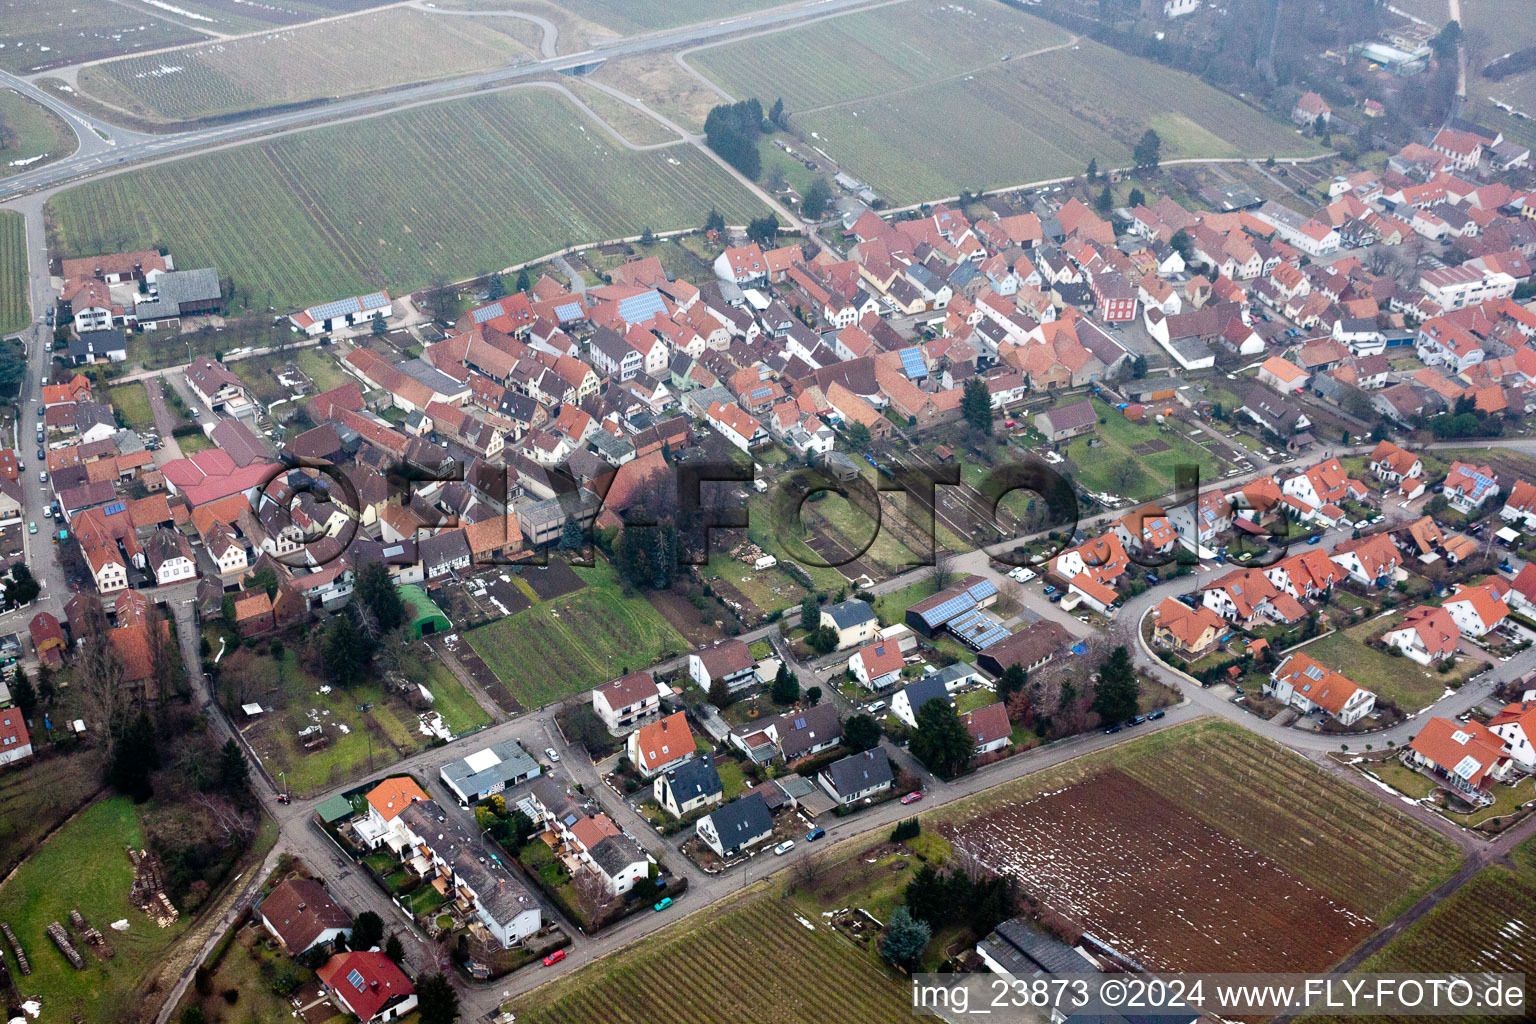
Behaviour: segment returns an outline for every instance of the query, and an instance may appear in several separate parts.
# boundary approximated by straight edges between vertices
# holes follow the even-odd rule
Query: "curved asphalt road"
[[[867,6],[871,0],[810,0],[800,3],[727,19],[614,40],[584,52],[563,57],[546,58],[474,75],[409,87],[379,95],[361,97],[174,134],[148,136],[105,125],[70,108],[59,99],[11,76],[0,77],[0,81],[22,91],[72,120],[82,138],[82,149],[72,157],[0,180],[0,202],[138,160],[170,156],[213,144],[248,138],[302,125],[323,126],[326,122],[370,111],[378,113],[405,103],[446,99],[467,95],[488,86],[575,69],[595,62],[722,37],[762,27],[793,24],[831,12]],[[95,126],[113,136],[114,144],[90,145],[85,138]]]

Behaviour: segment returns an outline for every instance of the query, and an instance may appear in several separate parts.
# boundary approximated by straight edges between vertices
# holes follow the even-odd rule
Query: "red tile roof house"
[[[1382,635],[1383,642],[1399,650],[1409,659],[1426,666],[1454,656],[1462,633],[1452,617],[1444,608],[1421,606],[1409,612],[1396,628]]]
[[[1289,656],[1274,669],[1264,687],[1265,693],[1307,714],[1325,714],[1345,726],[1352,725],[1374,709],[1375,695],[1338,672],[1322,665],[1304,653],[1296,653]]]
[[[861,648],[848,659],[848,669],[863,686],[873,691],[878,691],[899,681],[905,661],[895,640],[888,642],[881,641]]]
[[[334,902],[319,881],[306,878],[292,878],[277,885],[258,908],[258,916],[262,924],[281,944],[290,955],[299,955],[319,945],[334,946],[338,937],[351,938],[353,915]]]
[[[1476,804],[1489,804],[1493,798],[1488,792],[1493,781],[1502,781],[1507,777],[1511,761],[1506,743],[1502,737],[1477,722],[1461,722],[1439,717],[1428,719],[1411,742],[1407,758],[1416,766],[1425,769],[1444,786]]]
[[[1490,581],[1474,586],[1460,586],[1442,605],[1463,633],[1475,637],[1482,637],[1497,627],[1510,613],[1503,596],[1508,590],[1507,585]]]
[[[637,727],[659,712],[659,690],[651,675],[646,671],[633,672],[593,689],[593,711],[613,735],[622,735]]]
[[[707,693],[714,680],[723,679],[730,690],[738,690],[750,684],[754,678],[755,662],[746,643],[739,639],[731,639],[711,647],[692,652],[688,658],[688,673],[693,682]]]
[[[626,748],[630,761],[643,776],[649,778],[694,756],[697,752],[695,741],[684,712],[677,712],[659,721],[645,725],[629,736]]]
[[[404,1017],[416,1008],[418,1000],[411,982],[401,970],[382,953],[354,951],[334,956],[316,972],[327,995],[343,1012],[352,1014],[365,1024],[381,1024]]]
[[[0,710],[0,766],[22,760],[32,755],[33,751],[27,727],[19,709],[13,707]]]
[[[30,620],[29,629],[34,649],[40,661],[54,667],[62,665],[66,642],[62,626],[53,614],[46,612],[39,612]]]
[[[1536,772],[1536,701],[1529,700],[1508,704],[1488,722],[1489,729],[1505,741],[1511,758],[1520,770],[1529,773]]]
[[[998,702],[975,709],[962,715],[961,722],[971,736],[975,744],[973,756],[981,756],[1004,748],[1009,744],[1012,728],[1003,703]]]
[[[1272,622],[1291,623],[1302,618],[1306,613],[1297,600],[1280,590],[1258,569],[1235,571],[1202,588],[1203,605],[1225,618],[1246,628],[1262,626]]]

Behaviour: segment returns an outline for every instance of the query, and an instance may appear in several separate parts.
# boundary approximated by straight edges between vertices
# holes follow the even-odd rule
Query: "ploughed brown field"
[[[1150,968],[1185,971],[1244,971],[1264,967],[1292,971],[1323,971],[1373,930],[1372,922],[1310,886],[1281,866],[1174,805],[1147,785],[1111,769],[1090,781],[963,826],[951,840],[991,869],[1016,875],[1033,895]]]

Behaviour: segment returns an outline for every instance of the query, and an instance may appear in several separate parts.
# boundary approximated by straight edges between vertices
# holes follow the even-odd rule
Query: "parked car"
[[[1059,603],[1061,600],[1063,595],[1059,593],[1056,593],[1049,595],[1048,600],[1052,603]]]
[[[1147,717],[1139,714],[1133,717],[1128,724],[1132,727],[1138,726],[1148,720]]]
[[[45,507],[43,514],[46,518],[51,519],[53,514],[51,506],[49,507]]]
[[[40,471],[39,475],[39,479],[41,483],[47,483],[48,479],[48,475],[46,471]]]
[[[1104,734],[1115,734],[1122,730],[1122,723],[1116,722],[1104,730]]]
[[[1321,535],[1315,534],[1308,538],[1306,543],[1310,545],[1315,545],[1319,543],[1321,539]]]
[[[1152,573],[1147,573],[1145,576],[1145,582],[1151,585],[1154,585],[1160,583],[1160,577]]]
[[[545,753],[549,760],[554,763],[558,763],[560,761],[560,757],[557,751],[551,747],[545,747]]]
[[[877,700],[865,706],[865,711],[871,714],[877,713],[885,709],[887,705],[884,700]]]
[[[664,897],[653,905],[653,909],[657,912],[663,911],[670,907],[673,903],[672,897]]]
[[[43,448],[39,447],[37,450],[37,458],[40,462],[46,458],[46,454]]]
[[[28,523],[29,534],[34,534],[34,535],[38,532],[36,523],[33,521]]]
[[[563,960],[567,957],[567,952],[563,949],[558,949],[544,957],[542,962],[544,966],[550,966]]]
[[[825,835],[825,828],[817,827],[807,833],[805,838],[807,842],[813,842],[822,839]]]
[[[1147,720],[1158,720],[1164,718],[1166,715],[1166,711],[1162,709],[1156,709],[1147,715]]]
[[[912,791],[901,798],[900,803],[904,805],[908,805],[920,801],[923,797],[922,791]]]
[[[775,846],[773,851],[775,855],[783,855],[787,853],[793,848],[795,844],[793,840],[786,840]]]

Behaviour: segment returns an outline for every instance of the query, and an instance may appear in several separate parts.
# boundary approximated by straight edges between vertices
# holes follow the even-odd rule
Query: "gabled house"
[[[1492,799],[1487,792],[1494,781],[1502,781],[1508,776],[1511,760],[1505,739],[1487,727],[1474,721],[1461,722],[1441,717],[1433,717],[1424,723],[1410,743],[1408,757],[1416,766],[1426,769],[1443,785],[1475,803],[1489,803]]]
[[[1458,461],[1452,464],[1443,483],[1445,497],[1452,507],[1465,514],[1481,508],[1486,501],[1498,493],[1498,477],[1488,465],[1479,466]]]
[[[1461,636],[1460,630],[1450,613],[1443,608],[1420,606],[1410,611],[1396,627],[1383,635],[1383,642],[1400,651],[1409,659],[1426,666],[1454,656]]]
[[[897,643],[882,640],[859,649],[848,660],[848,669],[862,686],[873,691],[878,691],[899,681],[905,662]]]
[[[1509,609],[1503,595],[1508,591],[1508,585],[1501,582],[1488,581],[1479,585],[1458,587],[1441,606],[1448,613],[1462,633],[1474,637],[1482,637],[1497,628],[1509,615]]]
[[[749,848],[769,838],[774,830],[772,814],[764,797],[759,792],[751,792],[718,808],[698,820],[696,830],[698,837],[720,857],[727,858],[737,856]]]
[[[700,689],[707,693],[715,680],[722,679],[731,690],[738,690],[751,684],[754,680],[755,662],[746,643],[739,639],[730,639],[713,646],[690,653],[688,657],[688,675]]]
[[[1012,727],[1004,703],[996,702],[968,712],[960,716],[962,725],[974,742],[973,758],[1004,749],[1011,741]]]
[[[630,761],[644,777],[649,778],[693,757],[697,752],[696,743],[684,712],[677,712],[657,721],[644,725],[628,736],[626,748]]]
[[[1375,695],[1341,674],[1318,663],[1307,654],[1299,652],[1287,657],[1272,671],[1264,687],[1266,694],[1306,714],[1321,714],[1332,718],[1345,726],[1353,725],[1374,708]]]
[[[316,973],[326,995],[342,1012],[351,1014],[364,1024],[382,1024],[408,1016],[419,1005],[411,980],[386,956],[381,952],[349,951],[332,956]]]
[[[1293,623],[1304,617],[1305,611],[1295,599],[1278,589],[1260,569],[1248,569],[1234,571],[1201,588],[1203,605],[1229,621],[1250,629],[1276,622]]]
[[[660,712],[659,690],[650,672],[636,671],[608,682],[593,690],[593,711],[614,736],[623,735]]]
[[[1525,700],[1508,704],[1489,720],[1488,729],[1505,742],[1508,755],[1518,769],[1529,774],[1536,771],[1536,701]]]
[[[930,701],[940,699],[952,703],[947,686],[933,675],[926,675],[915,680],[894,694],[890,702],[890,712],[910,728],[916,728],[918,716],[923,706]]]
[[[1402,561],[1397,548],[1387,534],[1376,534],[1340,542],[1330,554],[1330,558],[1342,568],[1352,580],[1364,586],[1385,586]]]
[[[850,599],[836,604],[828,604],[821,607],[818,624],[835,630],[838,635],[838,650],[865,643],[872,639],[879,630],[879,620],[869,603],[858,599]]]
[[[298,956],[317,946],[334,946],[338,938],[349,939],[352,932],[353,915],[335,902],[320,882],[309,878],[289,878],[278,884],[257,908],[257,915],[264,928],[276,939],[290,956]]]
[[[1154,641],[1171,648],[1187,661],[1195,661],[1214,650],[1220,637],[1227,631],[1227,622],[1213,610],[1203,604],[1193,608],[1181,601],[1166,597],[1154,612]]]
[[[1520,528],[1528,531],[1536,529],[1536,487],[1523,480],[1516,480],[1500,512],[1500,517],[1503,521],[1513,524],[1518,523]]]
[[[657,803],[674,818],[681,818],[700,808],[719,804],[723,798],[723,785],[711,758],[695,758],[669,769],[655,778],[653,785],[653,795]]]
[[[824,790],[842,807],[874,796],[891,788],[894,783],[894,777],[888,756],[879,747],[848,756],[832,763],[819,773],[818,781]]]

